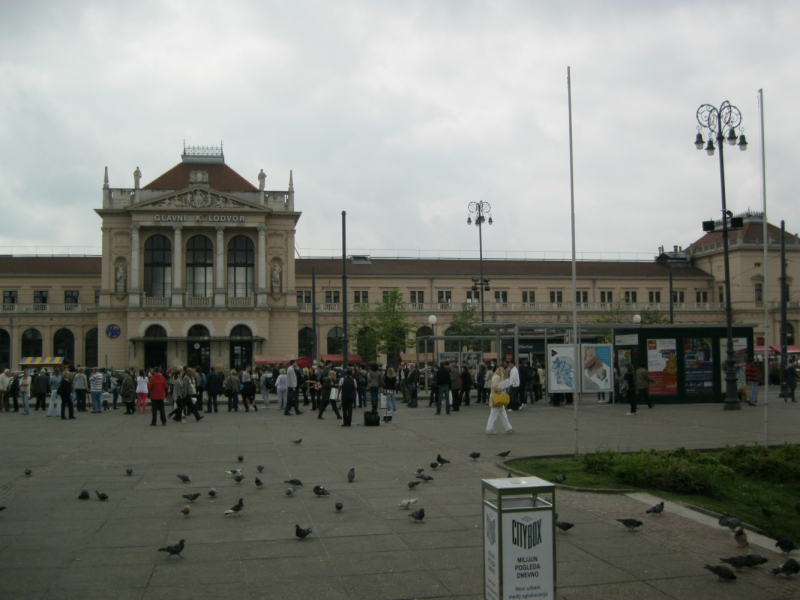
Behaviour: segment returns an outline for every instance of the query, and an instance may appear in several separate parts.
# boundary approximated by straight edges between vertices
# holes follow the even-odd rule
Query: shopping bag
[[[380,401],[379,408],[382,409],[386,409],[387,407],[387,397],[385,394],[381,394],[380,397]]]
[[[504,407],[504,406],[508,405],[510,401],[510,396],[506,392],[502,394],[496,394],[492,395],[492,406],[496,408]]]

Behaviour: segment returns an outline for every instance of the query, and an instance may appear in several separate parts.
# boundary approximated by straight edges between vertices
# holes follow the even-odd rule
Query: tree
[[[361,303],[355,305],[352,312],[353,320],[349,327],[348,335],[349,339],[355,342],[350,349],[360,356],[366,361],[375,360],[378,352],[378,342],[376,333],[372,325],[374,320],[373,311],[369,303]]]
[[[628,304],[623,302],[618,302],[609,305],[608,310],[596,319],[596,323],[631,323],[633,314],[631,310],[627,308]],[[636,313],[641,316],[641,324],[669,324],[669,318],[660,311],[656,310],[643,310]]]
[[[406,306],[398,289],[393,289],[383,298],[383,302],[369,303],[361,303],[353,310],[354,318],[353,323],[350,327],[349,337],[355,341],[356,351],[362,358],[369,359],[380,353],[386,354],[388,364],[395,367],[399,362],[399,354],[411,344],[410,337],[415,327],[405,321]]]
[[[481,341],[472,336],[482,335],[482,331],[473,326],[478,323],[477,306],[472,303],[466,302],[461,305],[460,311],[456,313],[451,322],[449,335],[462,337],[459,343],[461,348],[465,347],[469,350],[480,350],[482,346],[487,346]]]

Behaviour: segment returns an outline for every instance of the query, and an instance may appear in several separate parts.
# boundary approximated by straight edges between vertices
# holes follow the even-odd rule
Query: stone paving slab
[[[574,450],[574,408],[535,405],[509,415],[517,434],[485,436],[486,407],[473,405],[444,418],[422,404],[420,409],[401,408],[394,423],[375,428],[338,428],[335,418],[318,419],[311,413],[285,419],[276,409],[207,415],[203,421],[149,428],[149,416],[123,417],[119,410],[66,422],[35,413],[25,419],[10,412],[0,415],[0,503],[9,507],[0,514],[0,599],[62,599],[301,598],[450,598],[482,598],[481,479],[506,476],[497,453],[511,449],[511,456],[567,454]],[[556,500],[560,517],[576,524],[571,532],[557,535],[558,599],[800,598],[800,583],[768,574],[783,558],[768,549],[757,549],[771,561],[762,568],[742,572],[734,584],[720,584],[702,565],[738,552],[728,531],[668,510],[660,519],[643,515],[645,505],[635,498],[558,491]],[[720,405],[657,406],[635,418],[625,417],[626,407],[588,402],[580,411],[580,449],[699,448],[763,441],[763,408],[724,413]],[[800,412],[790,404],[775,402],[771,409],[771,442],[800,441]],[[427,515],[423,524],[413,522],[396,504],[404,498],[417,498]],[[641,532],[631,535],[614,519],[633,515],[646,522]],[[186,538],[185,558],[169,557],[156,548]],[[294,498],[285,497],[283,481],[294,476],[304,481]],[[435,479],[409,491],[418,466]],[[310,539],[299,541],[293,535],[294,523],[315,529]],[[242,496],[246,505],[240,517],[222,516]],[[246,478],[239,486],[223,471],[242,467]],[[428,465],[440,453],[453,462],[434,471]],[[310,492],[314,484],[324,485],[332,496],[318,499]],[[95,488],[109,493],[110,501],[101,503],[93,496]],[[81,488],[92,491],[91,501],[76,500]],[[192,492],[203,494],[192,504],[180,496]],[[348,484],[345,473],[356,466],[356,481]],[[177,473],[189,473],[192,483],[180,483]],[[213,501],[205,494],[212,485],[219,493]],[[187,503],[192,511],[188,518],[178,512]],[[482,452],[478,462],[466,457],[472,451]],[[340,514],[332,506],[337,500],[346,506]],[[253,482],[257,474],[265,484],[261,490]],[[302,437],[299,447],[288,443]]]

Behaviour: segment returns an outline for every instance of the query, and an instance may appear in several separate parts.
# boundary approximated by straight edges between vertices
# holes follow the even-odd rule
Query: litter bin
[[[554,599],[556,586],[555,549],[555,520],[554,515],[555,485],[536,477],[482,480],[482,499],[484,520],[484,576],[486,600],[527,600],[537,598]],[[542,493],[550,496],[550,502],[541,498]]]

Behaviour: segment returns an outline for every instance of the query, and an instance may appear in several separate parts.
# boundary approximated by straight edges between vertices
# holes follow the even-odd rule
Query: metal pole
[[[425,373],[424,378],[425,389],[429,391],[428,372],[428,339],[426,338],[424,342],[425,362]]]
[[[724,148],[725,142],[721,111],[718,118],[717,137],[719,152],[722,210],[724,270],[726,329],[727,340],[726,347],[726,369],[725,373],[726,391],[724,406],[724,410],[741,410],[737,392],[737,379],[734,367],[734,355],[732,325],[732,310],[729,257],[728,220],[724,172]]]
[[[312,302],[312,359],[316,364],[318,355],[317,338],[316,302],[315,268],[312,268],[312,294],[311,298]]]
[[[781,268],[780,287],[780,307],[781,325],[780,332],[781,354],[781,379],[780,396],[786,400],[790,395],[785,378],[786,369],[788,365],[787,338],[787,325],[786,321],[787,313],[786,274],[785,245],[785,223],[782,219],[781,224],[781,234],[780,257]]]
[[[674,323],[673,298],[673,275],[672,270],[670,267],[669,278],[669,320],[670,324]]]
[[[347,288],[346,237],[346,211],[342,211],[342,288],[343,296],[342,300],[343,312],[343,334],[342,343],[343,365],[343,370],[346,370],[348,365],[349,345],[348,335]]]
[[[764,281],[762,289],[764,312],[764,423],[765,446],[769,444],[768,418],[769,394],[769,349],[770,345],[769,328],[768,279],[768,236],[766,192],[765,154],[764,133],[764,121],[763,90],[759,89],[760,122],[761,126],[761,155],[762,201],[763,259]]]
[[[573,382],[574,431],[575,445],[574,451],[577,459],[579,451],[579,434],[577,394],[580,386],[579,365],[580,361],[578,341],[577,308],[577,286],[576,263],[575,220],[574,195],[573,150],[572,116],[571,97],[571,81],[570,66],[567,70],[568,82],[568,99],[569,133],[570,175],[571,217],[572,251],[572,273],[573,295],[573,338],[574,350],[573,367],[575,375]]]
[[[480,290],[481,312],[481,323],[485,323],[484,302],[484,295],[485,291],[483,266],[482,255],[482,229],[483,213],[479,203],[478,215],[476,219],[478,223],[479,233],[479,252],[480,274],[480,282],[479,286]]]

